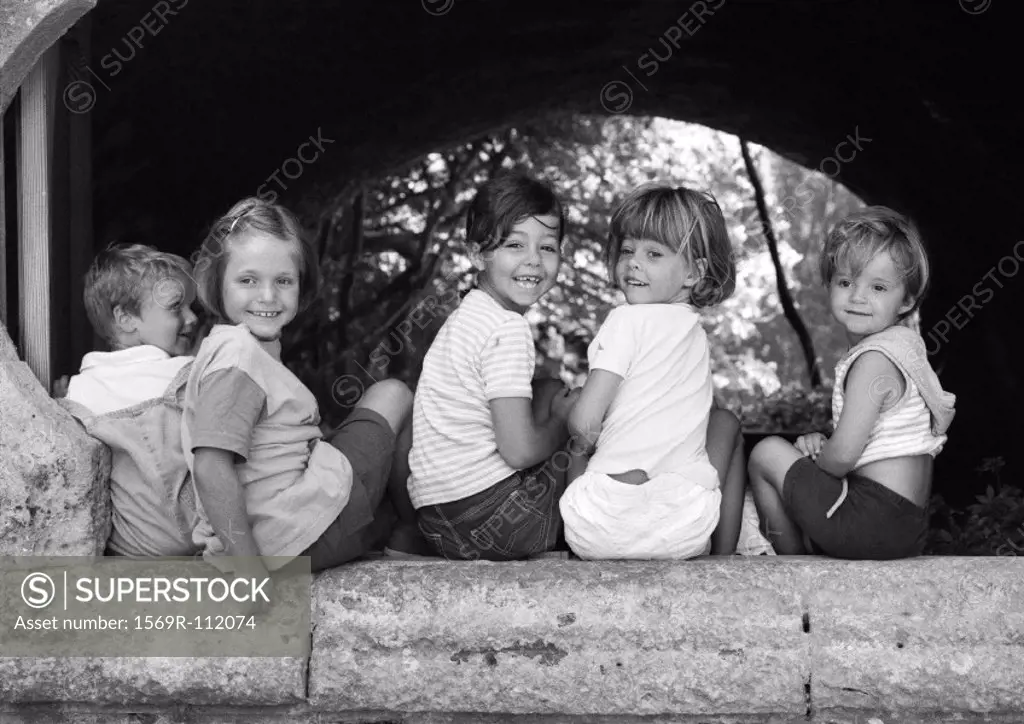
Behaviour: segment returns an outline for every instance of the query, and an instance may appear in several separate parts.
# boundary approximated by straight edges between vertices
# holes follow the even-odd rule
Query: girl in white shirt
[[[687,558],[707,553],[728,554],[736,551],[746,482],[739,422],[727,411],[715,409],[708,342],[697,310],[724,301],[735,288],[735,264],[721,211],[713,196],[684,188],[649,185],[632,192],[612,213],[609,258],[617,286],[625,293],[627,304],[612,311],[590,346],[588,356],[591,372],[568,421],[574,444],[583,454],[570,474],[572,482],[560,502],[568,545],[582,558]]]

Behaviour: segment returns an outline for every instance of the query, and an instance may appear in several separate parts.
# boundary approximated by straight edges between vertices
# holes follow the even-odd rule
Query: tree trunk
[[[785,316],[798,336],[808,369],[812,388],[819,388],[822,384],[821,374],[811,337],[795,305],[786,280],[785,272],[780,259],[776,237],[768,213],[762,184],[749,150],[748,144],[744,139],[740,139],[741,151],[746,169],[754,190],[755,200],[775,272],[779,298]]]

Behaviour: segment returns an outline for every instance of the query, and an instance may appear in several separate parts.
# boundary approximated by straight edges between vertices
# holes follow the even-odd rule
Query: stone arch
[[[94,111],[98,224],[131,207],[152,216],[170,239],[192,240],[203,223],[239,197],[254,193],[308,136],[321,132],[335,143],[285,191],[292,200],[319,180],[379,175],[421,153],[518,118],[554,108],[607,112],[623,110],[620,95],[627,84],[633,93],[629,111],[695,121],[743,135],[811,168],[823,165],[868,202],[891,204],[914,215],[931,241],[935,270],[934,291],[924,310],[925,333],[934,332],[945,381],[961,398],[948,450],[940,460],[954,478],[970,479],[981,456],[1010,455],[1022,430],[1019,413],[1024,397],[1015,363],[1023,351],[1014,330],[1022,295],[1012,255],[1019,232],[1009,218],[1023,186],[1013,172],[1024,160],[1013,135],[1024,119],[1009,101],[1014,65],[1012,27],[998,5],[960,0],[925,11],[915,6],[792,2],[736,4],[721,0],[593,5],[584,1],[553,4],[542,13],[529,13],[512,0],[394,5],[369,1],[345,3],[253,1],[244,17],[222,4],[191,3],[133,60]],[[155,5],[147,0],[0,0],[6,34],[0,42],[0,104],[3,108],[43,50],[91,9],[95,58],[102,58]],[[839,144],[858,136],[872,140],[855,159],[841,163]],[[140,158],[150,165],[140,171],[129,168]]]
[[[7,109],[16,91],[44,52],[48,49],[91,9],[95,7],[97,0],[40,0],[33,2],[20,2],[16,0],[1,0],[0,5],[0,16],[7,31],[0,39],[0,114]]]

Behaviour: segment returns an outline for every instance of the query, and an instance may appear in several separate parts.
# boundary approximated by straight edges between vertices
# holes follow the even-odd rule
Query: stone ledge
[[[1004,723],[1019,722],[1024,696],[1024,566],[1009,558],[931,558],[885,563],[769,557],[696,560],[680,563],[545,561],[503,564],[377,561],[356,563],[320,575],[313,581],[313,646],[307,674],[306,661],[266,659],[0,659],[0,722],[190,721],[198,724],[280,722],[406,722],[416,724],[523,721],[542,722],[659,722],[739,724],[811,722],[909,724],[952,721]]]
[[[544,561],[524,563],[411,563],[359,564],[324,574],[314,584],[314,633],[309,686],[311,706],[327,711],[369,710],[588,715],[751,713],[805,713],[803,682],[808,676],[809,640],[800,631],[802,609],[793,567],[776,567],[772,577],[751,576],[749,564],[605,563]]]
[[[926,715],[850,712],[830,712],[827,717],[813,717],[782,715],[672,716],[644,717],[636,716],[592,717],[464,714],[456,715],[421,713],[400,716],[383,712],[331,713],[315,712],[303,707],[266,708],[262,707],[225,709],[212,707],[136,708],[129,710],[94,707],[70,706],[53,707],[25,706],[6,709],[0,704],[0,721],[4,724],[600,724],[809,724],[955,724],[1020,724],[1020,713],[998,715],[962,714]]]
[[[13,658],[0,658],[0,704],[84,703],[129,706],[179,705],[270,706],[301,703],[305,698],[307,660],[291,658],[109,658],[91,657],[69,658]]]
[[[941,711],[1024,711],[1024,567],[1014,558],[927,558],[889,564],[823,561],[805,565],[812,644],[813,700],[817,707],[876,708],[882,706],[908,712],[928,707]]]
[[[549,561],[516,564],[364,563],[325,573],[314,583],[314,632],[309,685],[310,706],[323,711],[382,710],[386,711],[579,716],[645,715],[650,716],[806,715],[829,711],[1005,713],[1024,710],[1024,569],[1015,559],[933,558],[881,563],[807,558],[706,559],[686,563],[650,562],[597,563]]]

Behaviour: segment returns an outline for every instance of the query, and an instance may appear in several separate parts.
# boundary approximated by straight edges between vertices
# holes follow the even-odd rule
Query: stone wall
[[[104,445],[87,434],[79,423],[47,394],[26,364],[20,360],[5,328],[0,323],[0,556],[85,556],[102,554],[110,531],[110,497],[109,493],[110,453]]]
[[[681,563],[545,561],[506,564],[366,561],[324,573],[314,579],[311,659],[0,659],[0,722],[84,722],[408,722],[825,722],[861,724],[955,721],[1018,722],[1024,703],[1024,567],[1015,559],[926,559],[880,563],[765,557],[697,560]]]

